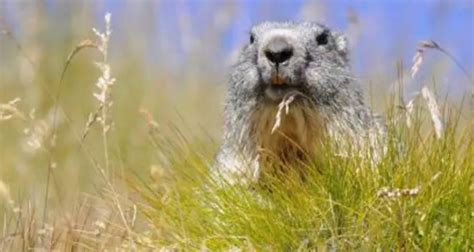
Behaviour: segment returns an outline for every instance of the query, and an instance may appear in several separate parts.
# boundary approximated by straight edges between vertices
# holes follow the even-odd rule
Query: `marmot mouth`
[[[264,96],[270,100],[276,102],[280,102],[288,93],[301,90],[296,86],[285,83],[284,84],[276,85],[266,85],[264,89]]]

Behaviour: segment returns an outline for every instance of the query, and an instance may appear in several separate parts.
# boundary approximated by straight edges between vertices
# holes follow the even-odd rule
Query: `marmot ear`
[[[346,36],[341,33],[337,32],[336,31],[333,35],[334,37],[337,51],[339,51],[343,56],[347,56],[348,54],[348,41]]]

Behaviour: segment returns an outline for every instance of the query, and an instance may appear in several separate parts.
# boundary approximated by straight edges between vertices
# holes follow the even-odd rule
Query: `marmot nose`
[[[284,62],[288,60],[292,57],[293,53],[293,49],[291,45],[288,43],[286,39],[280,37],[276,37],[269,42],[265,48],[264,51],[265,56],[272,62],[276,64],[278,64]]]

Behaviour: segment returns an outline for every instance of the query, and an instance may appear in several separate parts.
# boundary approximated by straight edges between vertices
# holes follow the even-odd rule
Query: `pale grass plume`
[[[95,85],[98,91],[93,92],[93,96],[98,102],[98,107],[95,112],[93,112],[89,115],[83,135],[83,139],[87,136],[88,132],[95,122],[100,122],[103,133],[105,136],[110,129],[112,124],[109,122],[108,118],[113,102],[111,99],[111,91],[116,79],[111,76],[111,67],[108,61],[108,44],[110,40],[111,32],[111,14],[107,13],[104,18],[105,22],[105,29],[104,33],[93,27],[93,31],[99,39],[98,44],[89,40],[84,40],[77,48],[93,47],[98,49],[102,56],[102,61],[94,62],[101,74],[97,80]]]
[[[411,70],[411,76],[413,79],[418,72],[422,64],[424,57],[425,52],[429,49],[436,50],[442,53],[448,57],[463,73],[469,82],[474,86],[474,81],[471,76],[470,71],[466,70],[457,58],[453,56],[450,52],[442,47],[436,42],[432,40],[423,40],[419,41],[416,52],[413,58],[413,64]]]
[[[439,107],[436,101],[436,99],[432,92],[425,86],[424,86],[421,91],[422,97],[426,100],[427,104],[431,117],[436,134],[437,138],[441,138],[444,128],[442,117]]]
[[[18,97],[6,103],[0,105],[0,121],[5,121],[10,120],[14,118],[18,118],[26,122],[29,122],[31,126],[23,129],[23,133],[25,136],[23,143],[23,150],[30,153],[34,153],[43,148],[47,144],[54,147],[55,141],[55,134],[52,133],[51,122],[51,113],[48,114],[45,119],[39,120],[35,120],[35,109],[31,109],[28,114],[23,113],[18,107],[18,103],[22,100]]]
[[[426,102],[427,108],[430,115],[437,138],[441,138],[444,130],[444,125],[441,112],[439,106],[437,102],[434,94],[430,91],[428,87],[423,86],[420,92],[416,92],[413,97],[403,108],[406,121],[406,127],[411,128],[413,124],[413,119],[416,105],[420,104],[418,102],[422,97]]]
[[[295,97],[295,96],[299,94],[299,92],[292,92],[285,96],[279,104],[278,106],[278,110],[275,116],[275,122],[273,127],[271,131],[271,135],[272,134],[281,126],[281,122],[283,113],[284,110],[285,114],[288,114],[289,112],[289,105],[294,101]]]
[[[446,50],[439,46],[439,44],[432,40],[423,40],[418,43],[417,50],[413,58],[413,64],[411,70],[411,76],[413,79],[418,72],[421,66],[423,61],[423,57],[426,50],[431,49],[437,50],[443,53],[449,57],[465,74],[469,79],[469,75],[458,61]],[[435,97],[433,93],[425,85],[421,90],[421,95],[427,103],[428,109],[430,113],[433,124],[437,138],[441,138],[444,128],[441,113]],[[411,116],[413,113],[414,107],[414,103],[419,96],[419,93],[406,105],[407,113],[407,126],[410,127],[411,125]]]
[[[419,97],[419,93],[417,92],[411,100],[409,100],[409,101],[405,107],[406,123],[407,127],[410,128],[411,128],[412,124],[412,120],[415,109],[415,104],[417,101]]]
[[[92,28],[93,32],[98,36],[101,42],[98,46],[99,51],[103,54],[105,58],[107,58],[108,50],[108,43],[110,39],[111,31],[111,15],[110,13],[106,13],[106,15],[104,17],[106,27],[105,32],[101,32],[97,29],[96,28]]]
[[[64,118],[59,116],[55,117],[54,113],[54,109],[52,109],[41,119],[35,119],[35,109],[32,109],[29,114],[28,122],[30,126],[23,129],[23,133],[25,137],[23,141],[23,150],[31,154],[37,153],[38,151],[42,150],[44,151],[50,149],[47,147],[53,147],[56,145],[57,135],[53,128],[53,121],[56,120],[56,125],[63,123]]]
[[[25,128],[23,131],[26,136],[24,143],[24,150],[31,153],[34,153],[38,151],[44,147],[44,144],[48,138],[50,134],[51,130],[51,128],[49,124],[46,120],[41,120],[37,122],[30,128]]]
[[[416,74],[417,74],[422,64],[424,54],[427,49],[433,49],[442,50],[438,44],[435,41],[431,40],[423,40],[418,43],[417,51],[416,52],[413,58],[413,64],[411,70],[411,75],[413,79]]]
[[[101,73],[101,75],[96,82],[96,87],[99,89],[93,95],[99,103],[99,109],[102,113],[95,119],[100,122],[103,130],[106,133],[110,129],[110,125],[107,120],[110,109],[114,103],[111,100],[111,89],[114,84],[116,80],[111,75],[111,68],[108,62],[108,44],[110,39],[111,31],[110,24],[111,16],[110,12],[105,15],[105,19],[106,29],[104,33],[102,33],[93,27],[94,33],[99,37],[100,41],[98,45],[98,49],[102,54],[104,60],[95,63]]]
[[[18,103],[22,100],[18,97],[6,103],[2,104],[0,104],[0,121],[4,121],[12,119],[16,117],[17,118],[21,118],[19,119],[25,120],[26,118],[23,112],[21,112],[18,108]]]

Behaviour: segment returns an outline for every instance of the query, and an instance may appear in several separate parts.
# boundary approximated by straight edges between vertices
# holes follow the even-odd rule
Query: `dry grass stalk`
[[[93,123],[97,121],[97,117],[99,116],[99,113],[98,113],[101,109],[100,105],[98,109],[98,110],[93,113],[90,113],[88,117],[88,122],[87,120],[86,125],[83,131],[83,133],[81,139],[81,143],[84,141],[88,134],[93,124]]]
[[[79,53],[82,49],[89,48],[94,48],[99,50],[97,43],[89,39],[85,39],[78,44],[76,46],[69,54],[66,60],[66,62],[61,75],[60,80],[60,86],[62,82],[66,71],[67,70],[70,63],[77,53]]]
[[[275,122],[273,127],[271,131],[272,135],[281,125],[281,122],[282,118],[283,110],[285,110],[285,114],[288,114],[289,112],[289,106],[294,100],[295,96],[299,94],[299,92],[291,92],[285,96],[279,104],[278,106],[278,110],[275,117]]]
[[[101,32],[93,27],[93,31],[100,40],[96,48],[102,53],[102,60],[94,64],[101,70],[101,74],[96,83],[98,91],[93,93],[94,98],[98,101],[99,105],[97,110],[90,116],[87,125],[84,136],[86,135],[89,128],[92,127],[95,122],[99,122],[102,129],[102,138],[104,153],[105,166],[106,174],[102,169],[98,169],[108,186],[112,195],[113,204],[116,206],[121,220],[126,229],[126,233],[130,240],[130,246],[134,248],[135,244],[131,237],[132,233],[132,228],[135,221],[133,216],[129,223],[120,201],[118,192],[112,184],[110,180],[106,175],[109,174],[110,168],[110,164],[108,146],[108,133],[112,126],[109,117],[110,112],[113,102],[111,99],[111,91],[116,79],[111,76],[111,68],[108,59],[108,49],[111,32],[111,14],[107,13],[104,18],[105,22],[105,31]]]
[[[58,86],[54,100],[55,104],[53,115],[52,128],[53,133],[51,134],[56,137],[57,125],[57,121],[58,111],[60,108],[59,104],[59,100],[61,95],[61,90],[63,82],[64,77],[69,65],[76,54],[85,48],[98,48],[95,42],[87,39],[82,41],[70,52],[68,56],[64,67],[61,74]],[[47,213],[47,200],[49,193],[49,182],[51,174],[52,161],[50,157],[48,167],[48,175],[46,185],[45,202],[44,215],[44,219],[46,219]]]
[[[32,60],[24,51],[24,50],[19,41],[18,41],[10,30],[6,28],[6,26],[0,16],[0,25],[3,27],[0,27],[0,34],[2,34],[9,38],[14,44],[17,49],[33,68],[37,67],[36,66]]]

